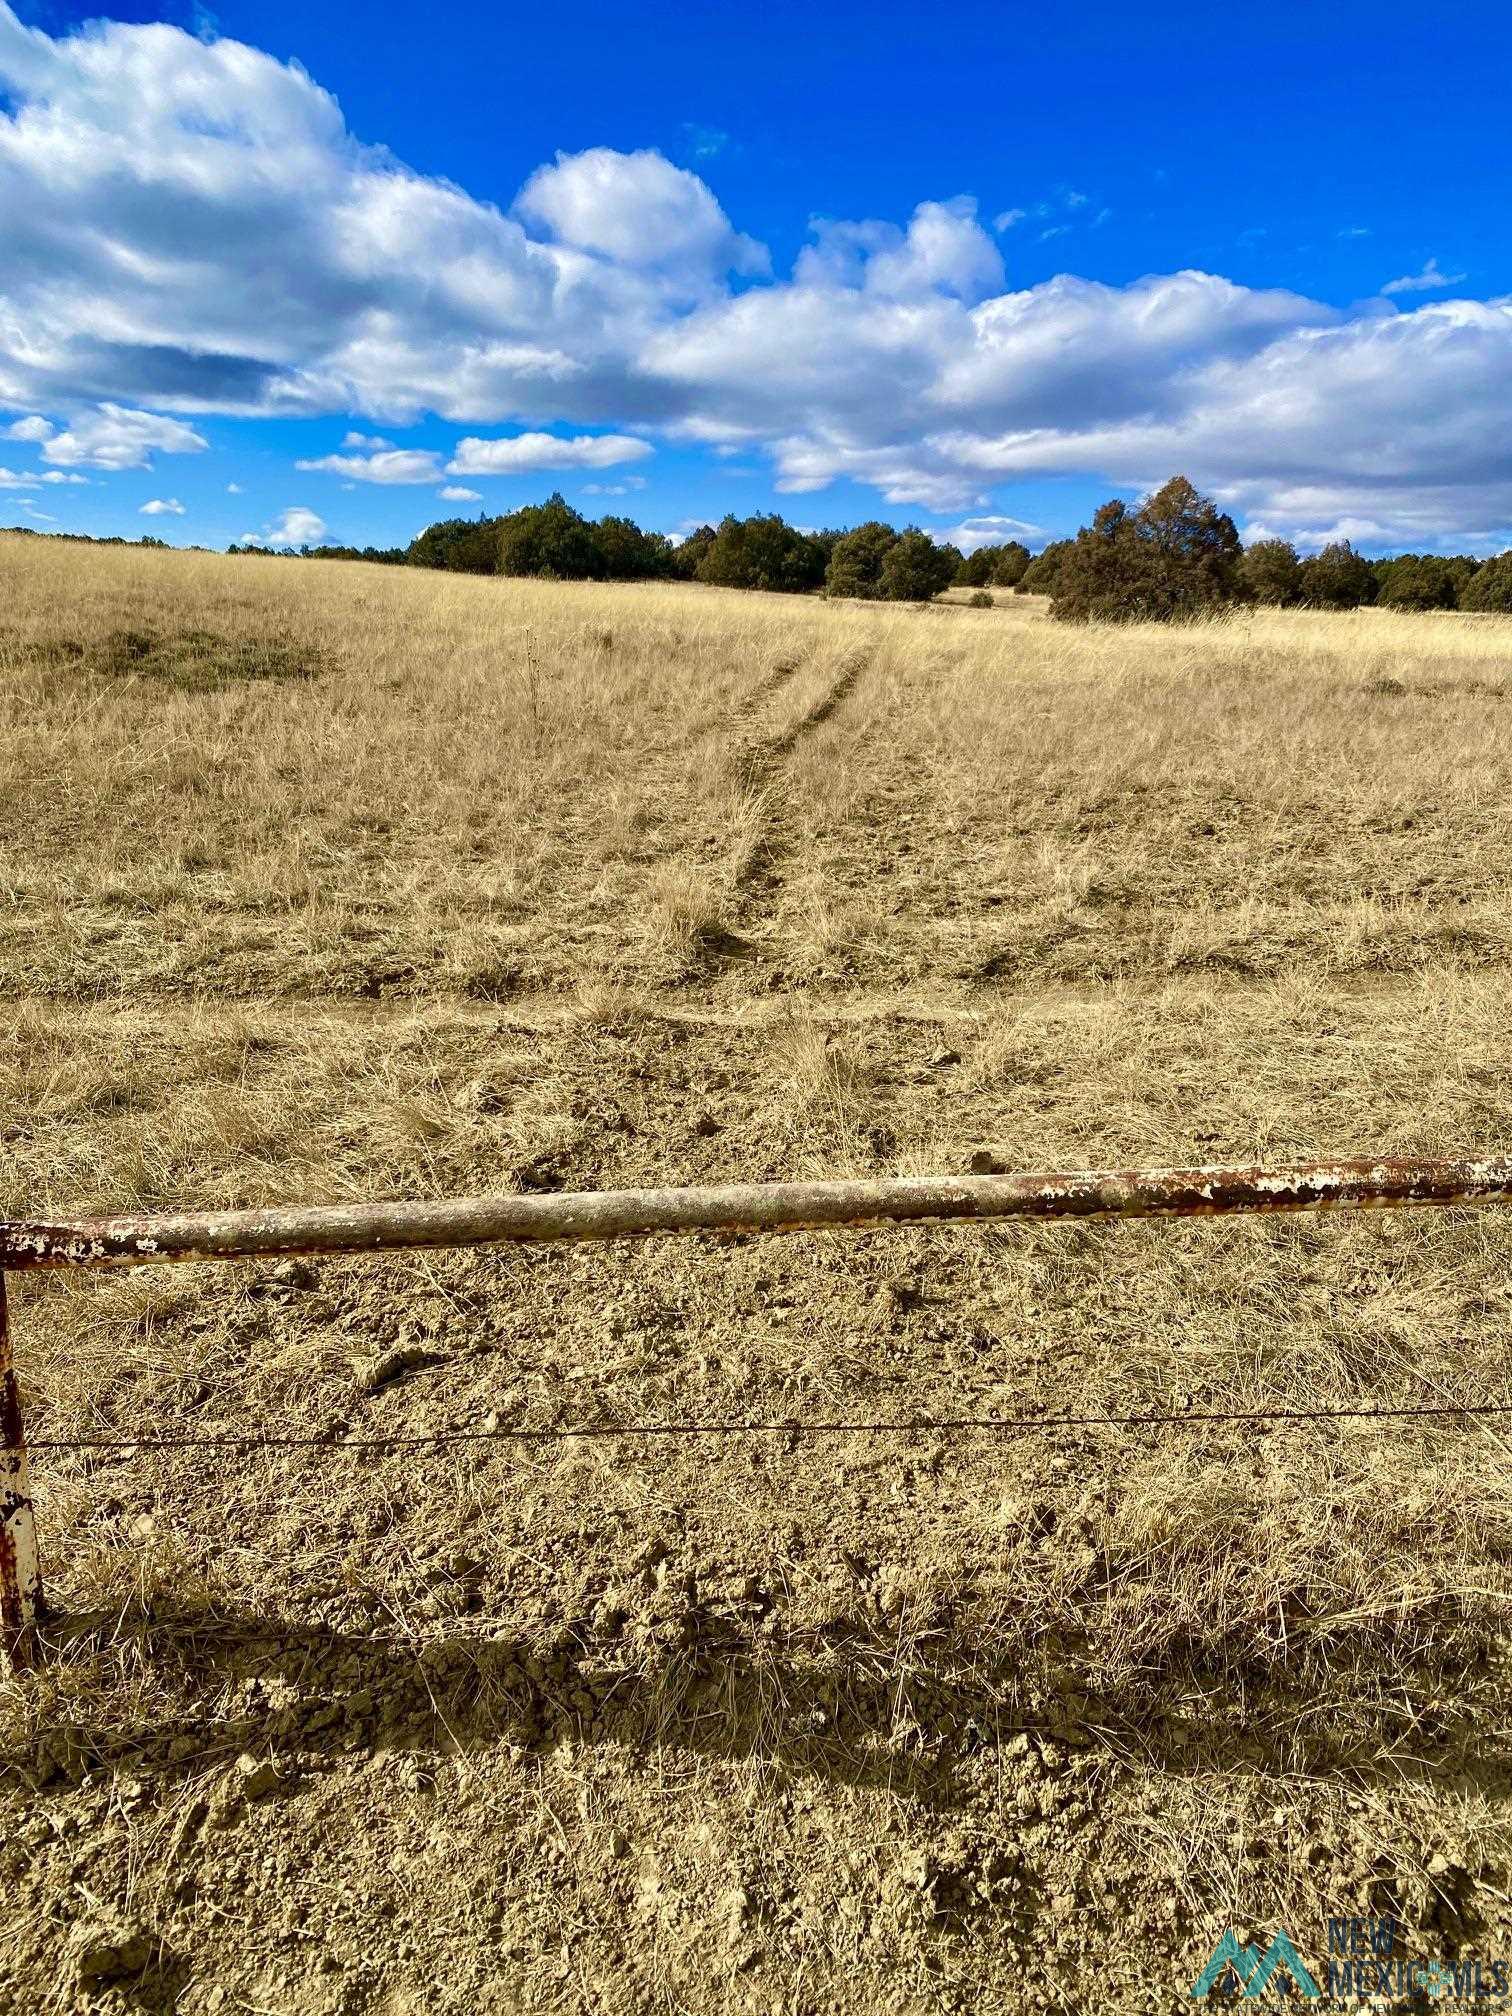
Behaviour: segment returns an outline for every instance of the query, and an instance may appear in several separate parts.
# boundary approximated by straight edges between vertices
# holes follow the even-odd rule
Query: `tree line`
[[[299,557],[361,560],[477,574],[569,580],[685,580],[726,587],[797,593],[823,592],[874,599],[928,601],[952,584],[965,563],[956,546],[938,543],[916,526],[901,531],[875,521],[851,530],[802,531],[775,514],[723,518],[717,526],[704,524],[678,543],[623,516],[586,519],[558,494],[499,517],[444,520],[425,529],[405,548],[305,547]],[[266,553],[259,546],[232,546],[229,553]]]
[[[1409,611],[1461,610],[1512,613],[1512,551],[1482,562],[1469,555],[1445,556],[1408,553],[1368,560],[1345,541],[1332,542],[1304,559],[1288,541],[1268,537],[1243,547],[1233,521],[1183,477],[1174,477],[1136,509],[1117,499],[1106,503],[1074,538],[1051,543],[1032,561],[1019,582],[1020,590],[1050,594],[1052,615],[1070,621],[1173,620],[1214,613],[1225,606],[1248,603],[1341,610],[1375,605]]]
[[[351,559],[470,573],[569,580],[685,580],[726,587],[924,603],[950,586],[1048,595],[1053,616],[1070,621],[1175,620],[1242,603],[1341,610],[1373,605],[1408,610],[1457,609],[1512,612],[1512,552],[1490,559],[1408,553],[1370,560],[1341,540],[1303,558],[1287,541],[1270,537],[1243,547],[1232,519],[1182,477],[1173,478],[1138,507],[1111,499],[1076,536],[1051,542],[1036,555],[1016,540],[966,554],[915,526],[902,530],[875,520],[848,530],[802,531],[772,513],[705,524],[678,543],[616,515],[589,521],[558,494],[502,516],[441,520],[402,548],[330,546],[301,549],[300,557]],[[230,552],[263,553],[268,549],[248,546]]]
[[[872,521],[848,530],[801,531],[775,514],[723,518],[677,542],[616,515],[589,521],[558,494],[501,516],[441,520],[398,549],[333,545],[274,551],[259,545],[232,545],[230,554],[351,560],[479,574],[570,580],[684,580],[726,587],[920,603],[955,585],[985,600],[993,588],[1051,597],[1051,615],[1069,621],[1180,620],[1246,604],[1343,610],[1373,605],[1404,610],[1455,610],[1512,613],[1512,550],[1490,559],[1408,553],[1370,560],[1341,540],[1303,558],[1287,541],[1271,537],[1243,546],[1232,519],[1182,477],[1174,477],[1137,507],[1111,499],[1075,537],[1050,542],[1036,555],[1016,540],[967,554],[919,529]],[[88,540],[88,534],[39,534],[34,527],[14,527],[16,533]],[[163,545],[147,536],[133,543],[111,538],[97,543]]]

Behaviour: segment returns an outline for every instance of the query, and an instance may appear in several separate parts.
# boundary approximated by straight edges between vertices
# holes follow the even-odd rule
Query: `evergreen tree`
[[[1452,609],[1458,605],[1457,584],[1447,562],[1438,557],[1408,555],[1396,559],[1379,579],[1377,599],[1380,606],[1408,610]]]
[[[1002,545],[988,550],[995,556],[991,576],[991,586],[1016,588],[1031,563],[1031,555],[1028,548],[1019,541],[1009,541]]]
[[[827,557],[822,544],[803,535],[773,513],[741,520],[729,515],[721,521],[715,537],[698,564],[697,578],[710,585],[788,592],[807,592],[820,586],[824,578]]]
[[[501,521],[481,518],[476,520],[456,519],[441,521],[427,528],[411,542],[406,554],[407,564],[478,574],[491,574],[498,571],[498,527]]]
[[[1062,563],[1074,544],[1072,539],[1051,542],[1033,558],[1015,586],[1015,593],[1054,594],[1058,585]]]
[[[540,505],[522,507],[499,521],[496,544],[498,573],[513,576],[531,576],[564,580],[604,578],[605,560],[593,527],[556,492]]]
[[[699,568],[717,538],[714,526],[705,524],[690,533],[672,549],[672,571],[679,578],[690,581],[697,578]]]
[[[1186,478],[1178,476],[1169,481],[1135,511],[1116,498],[1099,509],[1091,527],[1082,529],[1061,563],[1051,613],[1063,621],[1177,620],[1206,613],[1234,599],[1239,592],[1240,543],[1232,519],[1199,494]]]
[[[840,537],[833,548],[826,571],[825,591],[829,596],[874,599],[882,592],[880,584],[883,564],[900,537],[893,527],[879,521],[869,521]]]
[[[1259,541],[1244,550],[1238,565],[1238,581],[1242,593],[1255,602],[1275,606],[1290,606],[1301,600],[1300,563],[1294,547],[1283,539],[1276,538]]]
[[[1512,550],[1483,562],[1460,592],[1459,605],[1461,609],[1472,612],[1512,614]]]
[[[1331,543],[1300,564],[1300,585],[1303,601],[1313,608],[1347,609],[1374,604],[1378,590],[1377,578],[1370,565],[1345,541]]]
[[[931,600],[951,584],[961,560],[959,550],[952,545],[937,545],[922,529],[911,527],[897,536],[882,560],[878,581],[880,595],[889,600],[923,602]]]

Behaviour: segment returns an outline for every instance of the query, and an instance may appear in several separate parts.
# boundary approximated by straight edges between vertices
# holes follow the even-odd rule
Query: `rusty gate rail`
[[[43,1604],[20,1403],[5,1321],[5,1274],[36,1269],[85,1268],[555,1241],[587,1241],[702,1232],[730,1235],[852,1229],[909,1223],[1165,1217],[1512,1203],[1512,1159],[1353,1159],[1278,1167],[1226,1166],[1104,1172],[996,1173],[992,1157],[980,1155],[971,1175],[729,1185],[325,1206],[265,1207],[232,1211],[0,1221],[0,1639],[14,1663],[24,1663]]]
[[[1502,1203],[1512,1201],[1512,1160],[1357,1159],[1272,1168],[1236,1167],[892,1178],[482,1197],[448,1200],[0,1222],[0,1269],[96,1267],[554,1241],[585,1241],[696,1232],[776,1233],[923,1222],[1074,1218],[1079,1220]]]

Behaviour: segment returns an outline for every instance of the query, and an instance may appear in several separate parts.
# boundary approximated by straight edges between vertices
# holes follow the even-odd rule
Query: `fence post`
[[[6,1272],[0,1267],[0,1645],[13,1669],[30,1666],[34,1651],[35,1627],[45,1614],[18,1383],[10,1347],[6,1295]]]

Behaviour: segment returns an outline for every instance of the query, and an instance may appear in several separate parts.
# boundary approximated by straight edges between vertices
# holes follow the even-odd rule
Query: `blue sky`
[[[1506,9],[1279,6],[1254,15],[1092,5],[1068,15],[967,4],[937,15],[841,5],[687,9],[447,7],[418,34],[413,9],[325,5],[118,7],[93,28],[87,8],[0,2],[0,521],[221,544],[238,537],[403,541],[436,516],[509,508],[558,486],[585,511],[621,510],[671,532],[723,511],[777,508],[799,523],[921,522],[971,542],[1029,528],[1032,544],[1181,468],[1221,497],[1247,531],[1384,546],[1495,549],[1512,543],[1512,342]]]

